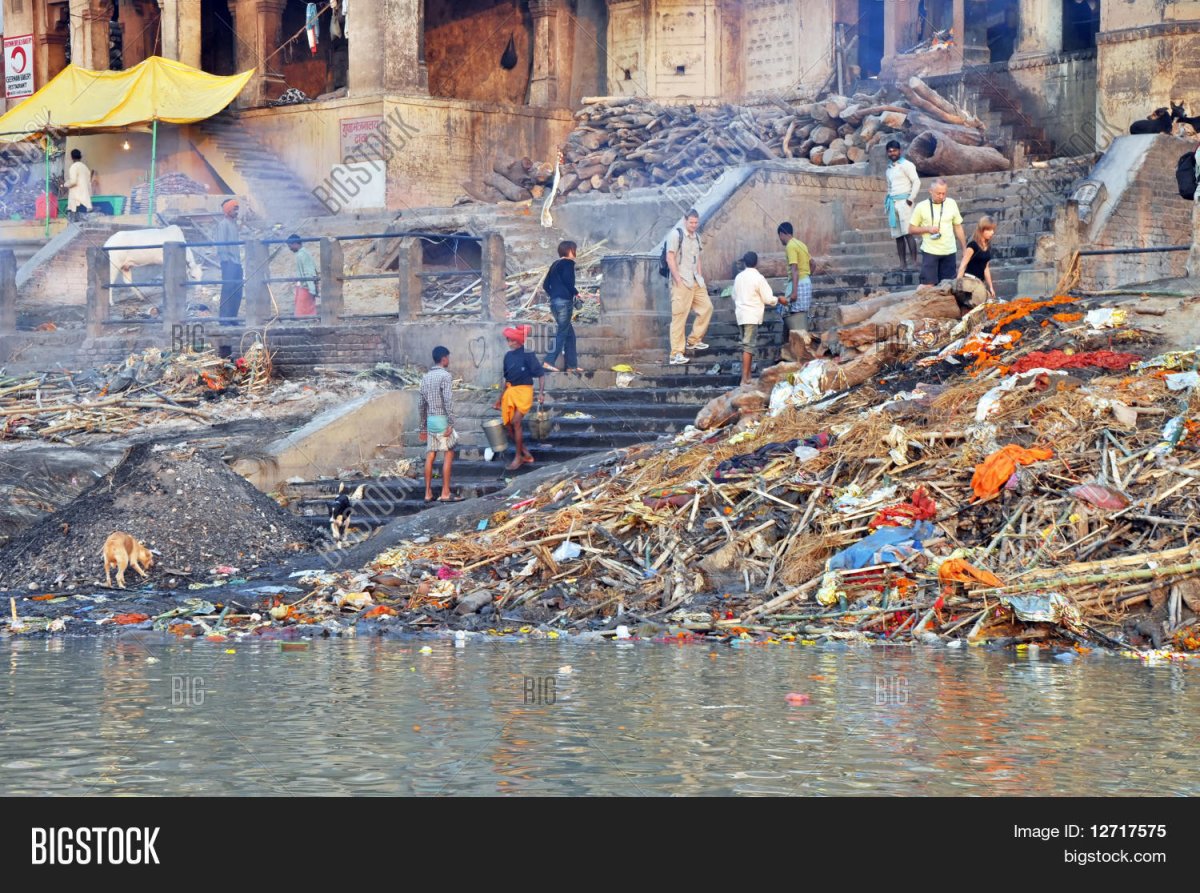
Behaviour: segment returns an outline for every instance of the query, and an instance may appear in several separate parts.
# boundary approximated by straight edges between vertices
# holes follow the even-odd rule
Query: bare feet
[[[523,463],[523,459],[520,457],[518,457],[512,461],[512,462],[505,466],[506,470],[511,471],[515,471],[519,469]]]

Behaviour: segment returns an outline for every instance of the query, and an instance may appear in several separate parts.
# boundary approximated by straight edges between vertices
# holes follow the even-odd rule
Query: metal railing
[[[319,305],[317,315],[301,316],[281,313],[270,286],[313,280],[311,276],[272,276],[270,266],[287,238],[249,239],[232,242],[205,241],[169,242],[157,245],[108,246],[88,250],[88,331],[99,335],[107,325],[164,325],[169,329],[180,324],[216,322],[223,326],[244,325],[252,328],[274,320],[331,325],[342,322],[390,320],[404,322],[451,312],[498,319],[505,317],[504,242],[498,233],[479,235],[410,231],[301,237],[299,242],[319,245],[318,284]],[[397,249],[396,269],[372,273],[347,273],[342,243],[368,240],[401,241]],[[346,282],[395,280],[397,310],[379,313],[346,313],[343,292]],[[238,247],[243,273],[241,279],[189,278],[189,264],[199,265],[189,249]],[[480,245],[481,266],[448,270],[424,270],[422,243],[470,243]],[[126,281],[114,281],[110,251],[162,251],[162,278],[134,283],[131,270]],[[241,289],[242,296],[234,315],[198,316],[189,311],[189,291],[205,286]],[[111,313],[114,291],[162,289],[157,318],[113,319]],[[422,301],[429,282],[467,279],[470,283],[437,308],[426,309]],[[481,301],[477,307],[447,311],[447,306],[479,287]]]

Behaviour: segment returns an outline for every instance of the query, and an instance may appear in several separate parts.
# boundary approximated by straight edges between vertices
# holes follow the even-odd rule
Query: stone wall
[[[1102,31],[1098,38],[1098,65],[1099,115],[1123,133],[1132,121],[1144,117],[1156,107],[1165,107],[1173,99],[1184,100],[1192,116],[1200,112],[1200,2],[1161,0],[1155,3],[1102,3]]]
[[[1063,230],[1055,235],[1064,262],[1073,250],[1191,245],[1192,237],[1192,204],[1179,196],[1174,173],[1178,157],[1195,143],[1165,135],[1124,136],[1115,140],[1091,173],[1089,181],[1104,190],[1092,204],[1088,220],[1080,223],[1078,202],[1071,202],[1064,217]],[[1184,275],[1187,252],[1081,257],[1081,288],[1100,290]]]
[[[417,207],[449,206],[463,193],[462,181],[479,181],[499,153],[551,160],[573,126],[572,114],[566,109],[553,110],[435,98],[390,97],[364,100],[342,99],[315,104],[243,112],[240,119],[245,127],[278,154],[307,186],[313,188],[325,183],[333,166],[341,162],[340,122],[347,119],[380,116],[391,123],[389,133],[395,150],[387,164],[387,208],[396,212]]]
[[[524,103],[529,83],[532,46],[532,25],[519,0],[427,0],[425,17],[425,55],[429,79],[429,91],[432,96],[518,104]],[[518,63],[509,71],[499,64],[511,35],[514,40]]]
[[[763,166],[703,223],[704,263],[707,279],[723,279],[732,277],[736,260],[749,250],[762,253],[782,250],[775,230],[782,221],[792,221],[798,238],[804,241],[813,255],[825,255],[845,230],[880,226],[882,199],[885,188],[883,179],[862,175],[828,174],[811,169],[789,169],[785,164],[768,164]]]

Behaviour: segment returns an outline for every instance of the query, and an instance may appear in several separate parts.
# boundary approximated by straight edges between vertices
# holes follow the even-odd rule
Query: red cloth
[[[317,314],[317,311],[315,299],[310,290],[302,286],[296,286],[294,295],[295,301],[295,312],[296,316],[313,316]]]
[[[870,522],[869,527],[894,526],[908,526],[915,521],[932,520],[936,517],[937,510],[935,502],[925,494],[923,486],[919,486],[913,493],[910,502],[903,503],[883,509]]]
[[[1126,370],[1129,366],[1142,360],[1141,356],[1130,353],[1118,353],[1107,350],[1102,350],[1068,355],[1059,349],[1046,352],[1034,351],[1018,359],[1010,368],[1010,372],[1019,374],[1037,368],[1044,368],[1051,370],[1094,367],[1116,371]]]

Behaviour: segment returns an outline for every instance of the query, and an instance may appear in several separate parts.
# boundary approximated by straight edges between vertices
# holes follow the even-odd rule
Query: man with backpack
[[[1200,178],[1200,143],[1191,156],[1191,166],[1186,164],[1187,156],[1182,156],[1177,167],[1177,178],[1181,197],[1193,200],[1192,221],[1192,244],[1187,261],[1186,270],[1189,277],[1200,278],[1200,192],[1197,188],[1197,183]]]
[[[669,365],[681,365],[689,362],[684,349],[694,351],[707,349],[708,345],[703,341],[713,314],[713,307],[701,269],[701,242],[698,234],[699,212],[694,209],[687,211],[683,228],[677,227],[668,235],[660,265],[660,273],[670,278],[671,313]],[[685,340],[687,318],[692,311],[696,314],[691,336]]]

